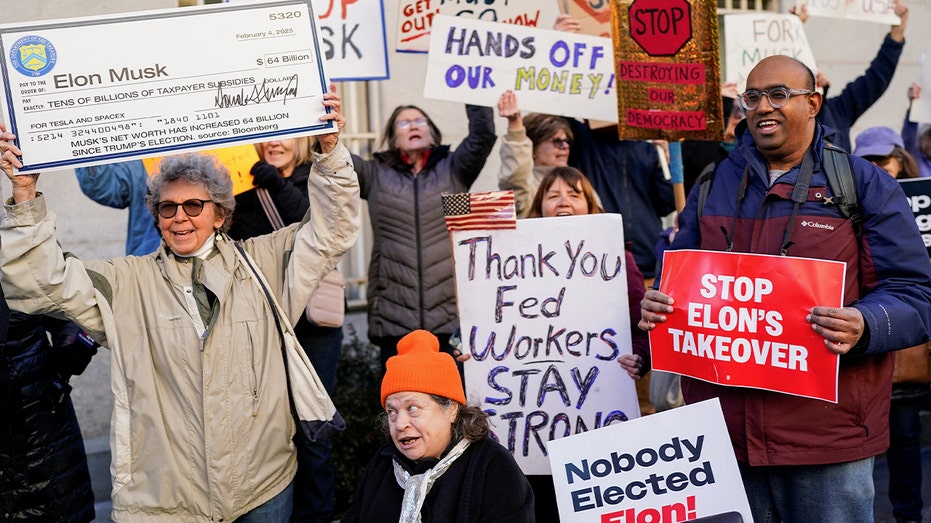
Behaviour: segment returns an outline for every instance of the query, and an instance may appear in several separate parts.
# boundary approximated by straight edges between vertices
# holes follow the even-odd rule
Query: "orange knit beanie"
[[[451,355],[439,351],[439,340],[431,333],[424,330],[415,330],[403,337],[397,344],[398,354],[389,358],[386,364],[386,372],[381,385],[381,403],[384,408],[386,397],[397,392],[408,391],[439,395],[456,401],[462,405],[467,404],[458,368]]]

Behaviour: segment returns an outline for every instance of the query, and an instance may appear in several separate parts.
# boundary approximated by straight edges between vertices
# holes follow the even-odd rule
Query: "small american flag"
[[[447,230],[516,229],[516,215],[513,191],[492,191],[486,192],[447,194],[442,194],[442,199]]]

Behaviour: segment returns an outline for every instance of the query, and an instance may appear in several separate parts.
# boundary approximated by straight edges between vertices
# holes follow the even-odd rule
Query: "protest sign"
[[[915,178],[899,180],[902,187],[908,199],[909,204],[915,217],[916,222],[924,244],[931,258],[931,179],[927,178]]]
[[[380,80],[389,78],[383,0],[313,0],[314,11],[318,17],[320,46],[327,64],[327,73],[332,81]],[[230,3],[244,0],[224,0]]]
[[[218,162],[227,168],[233,181],[233,195],[238,194],[254,188],[251,168],[260,159],[254,145],[246,144],[230,147],[203,151],[203,153],[214,156]],[[142,160],[147,172],[150,176],[158,172],[158,165],[163,157],[150,157]]]
[[[723,385],[755,388],[836,402],[839,356],[826,348],[823,337],[816,333],[805,319],[813,306],[842,307],[846,266],[843,262],[768,255],[690,250],[664,252],[661,291],[675,298],[674,311],[650,333],[653,369],[672,372]]]
[[[561,521],[577,523],[673,523],[714,516],[721,518],[706,520],[724,522],[753,521],[719,402],[717,398],[651,415],[643,418],[550,442],[550,460]]]
[[[617,83],[618,134],[621,139],[656,139],[675,140],[686,139],[719,141],[723,139],[724,126],[720,90],[716,4],[694,0],[613,0],[614,24],[614,53]]]
[[[559,0],[559,4],[560,12],[571,16],[580,22],[580,33],[607,38],[611,38],[613,29],[612,23],[610,3],[603,0]]]
[[[434,35],[431,41],[424,90],[424,97],[495,107],[501,94],[508,89],[515,90],[521,110],[584,118],[616,119],[616,102],[610,40],[592,36],[439,15],[434,18]]]
[[[798,8],[806,3],[809,16],[814,16],[865,21],[891,25],[899,25],[901,20],[894,12],[894,4],[892,0],[867,1],[833,0],[801,0],[796,4]]]
[[[398,24],[396,50],[400,52],[414,52],[425,53],[429,49],[433,24],[437,15],[451,16],[532,27],[553,28],[558,12],[555,0],[484,0],[480,2],[473,0],[401,0],[398,16]]]
[[[919,74],[918,85],[925,86],[924,95],[914,99],[911,101],[909,113],[909,120],[913,122],[924,123],[931,123],[931,43],[930,41],[928,47],[922,56],[921,63],[921,69]]]
[[[510,450],[525,474],[548,474],[547,441],[640,417],[634,383],[615,359],[632,351],[621,215],[615,214],[594,215],[518,220],[516,230],[455,230],[452,237],[463,351],[472,357],[464,365],[467,398],[487,412],[494,437]]]
[[[723,16],[725,60],[725,78],[727,82],[737,82],[738,92],[744,92],[747,76],[752,68],[765,57],[776,55],[783,55],[798,59],[816,73],[817,66],[802,23],[797,16],[760,12],[748,14],[727,14]]]

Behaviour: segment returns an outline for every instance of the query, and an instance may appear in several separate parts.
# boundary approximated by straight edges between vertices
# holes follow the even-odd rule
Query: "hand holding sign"
[[[854,307],[835,308],[818,306],[813,308],[805,320],[811,322],[813,330],[825,338],[825,344],[829,350],[838,354],[845,354],[857,343],[864,333],[865,329],[865,323],[861,312]]]

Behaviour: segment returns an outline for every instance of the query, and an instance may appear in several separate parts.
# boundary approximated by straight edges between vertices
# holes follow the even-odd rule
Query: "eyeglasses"
[[[158,215],[166,219],[172,218],[176,215],[178,207],[182,207],[185,214],[189,217],[195,217],[200,215],[206,203],[213,203],[212,200],[194,199],[190,199],[180,203],[165,201],[159,202],[156,207]]]
[[[418,117],[412,120],[400,120],[395,122],[395,125],[398,130],[405,130],[413,126],[419,127],[423,127],[427,125],[428,121],[426,117]]]
[[[549,140],[555,148],[560,149],[564,147],[569,148],[571,144],[570,140],[563,138],[553,138]]]
[[[749,89],[739,95],[739,101],[741,106],[746,110],[756,110],[761,102],[763,95],[768,98],[770,106],[774,109],[778,109],[785,105],[789,101],[791,97],[798,95],[806,95],[811,94],[815,91],[808,89],[791,89],[787,87],[781,86],[763,90]]]

